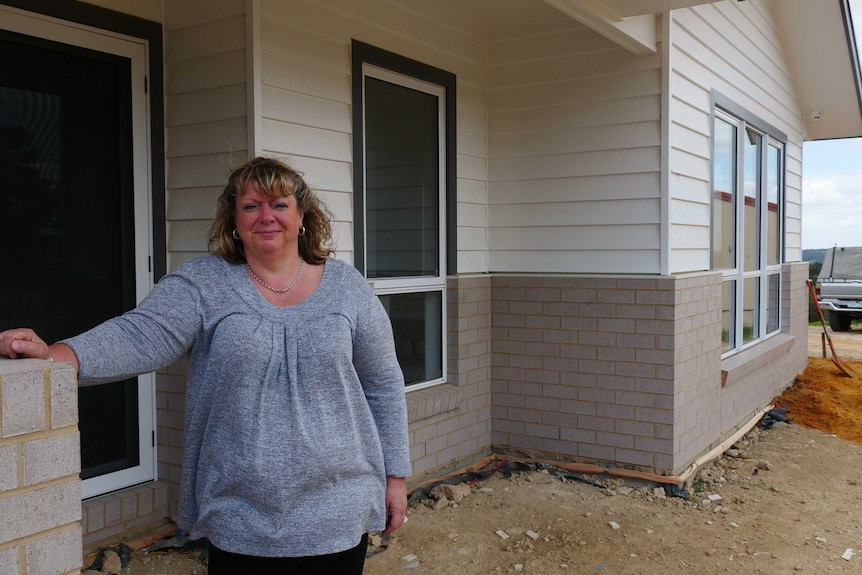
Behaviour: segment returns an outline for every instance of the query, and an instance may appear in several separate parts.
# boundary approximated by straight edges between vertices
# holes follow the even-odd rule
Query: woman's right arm
[[[0,354],[15,358],[31,357],[71,363],[82,378],[89,384],[123,379],[168,365],[191,347],[201,322],[196,288],[186,279],[167,275],[138,306],[122,315],[108,320],[86,332],[50,346],[31,329],[19,328],[0,332]]]

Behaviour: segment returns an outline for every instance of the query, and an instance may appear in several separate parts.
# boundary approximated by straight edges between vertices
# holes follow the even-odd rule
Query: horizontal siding
[[[170,48],[166,54],[166,62],[173,63],[184,60],[195,60],[225,53],[242,51],[245,47],[245,14],[239,13],[221,20],[216,20],[204,25],[196,25],[188,28],[173,30],[170,35]]]
[[[530,181],[528,189],[522,181],[510,181],[494,182],[495,204],[508,205],[523,203],[567,202],[583,202],[601,200],[656,199],[659,195],[660,184],[658,171],[649,173],[617,174],[550,179]]]
[[[643,173],[655,170],[659,161],[659,151],[656,147],[647,148],[606,150],[582,153],[532,156],[520,157],[516,163],[507,158],[492,158],[489,162],[489,174],[491,182],[502,180],[529,180],[545,178],[572,178],[578,176],[592,176],[613,173]]]
[[[489,148],[493,151],[499,151],[515,157],[616,150],[631,148],[652,148],[660,135],[659,126],[653,121],[613,125],[593,126],[561,130],[496,134],[489,139]]]
[[[768,2],[754,0],[746,3],[714,3],[672,12],[671,37],[673,48],[671,59],[670,82],[672,94],[670,112],[670,273],[708,269],[710,264],[710,157],[711,90],[717,90],[751,113],[785,133],[789,138],[787,149],[787,202],[786,241],[788,261],[801,258],[800,238],[798,233],[801,201],[801,114],[787,63],[781,48],[782,43]]]
[[[604,250],[636,250],[645,245],[652,245],[659,240],[658,229],[652,221],[645,224],[634,224],[625,226],[625,234],[618,225],[598,223],[594,225],[563,226],[537,228],[533,226],[517,228],[491,229],[492,245],[501,250],[540,250],[552,245],[556,249],[568,248],[578,250],[600,246]]]
[[[542,250],[495,250],[491,253],[493,269],[500,272],[549,273],[568,273],[573,269],[607,269],[603,273],[646,274],[654,274],[653,270],[659,267],[659,251],[651,249],[600,250],[592,249],[563,249],[555,250],[546,248]],[[620,226],[619,234],[626,233],[625,227]]]
[[[260,142],[263,147],[268,150],[275,150],[292,155],[300,155],[351,163],[352,157],[352,150],[350,134],[286,122],[264,119],[263,121]]]
[[[246,97],[245,0],[217,0],[213,2],[198,0],[165,0],[165,17],[166,205],[168,256],[168,270],[174,270],[182,261],[207,252],[207,229],[214,214],[216,199],[232,166],[245,160],[247,152]]]
[[[223,189],[220,185],[211,187],[193,188],[178,188],[168,191],[167,211],[166,216],[168,221],[191,220],[199,219],[204,215],[204,211],[208,210],[210,219],[215,216],[216,202]]]
[[[261,114],[263,118],[269,118],[304,126],[308,126],[350,134],[352,120],[350,102],[336,101],[311,95],[306,95],[287,89],[283,89],[271,86],[264,86],[262,90],[262,107]]]
[[[492,205],[490,209],[491,229],[492,233],[513,228],[537,228],[541,231],[547,228],[549,232],[553,227],[564,226],[574,227],[585,226],[657,224],[660,220],[659,200],[655,198],[634,200],[627,203],[628,217],[623,221],[619,215],[619,201],[605,201],[521,204],[507,205]],[[549,248],[559,248],[558,244],[548,243]],[[597,242],[593,247],[600,249],[605,246]]]
[[[660,235],[660,59],[657,55],[634,56],[571,19],[564,19],[565,26],[511,32],[491,44],[489,84],[489,251],[491,272],[659,273]]]
[[[612,98],[617,99],[660,94],[660,77],[653,68],[628,74],[617,74],[573,79],[548,83],[516,86],[490,90],[488,97],[490,107],[494,109],[515,109],[562,105],[600,101]]]
[[[167,73],[166,91],[170,94],[206,90],[245,83],[246,55],[244,49],[230,52],[209,55],[199,58],[180,61],[166,65]]]
[[[277,54],[265,52],[261,55],[261,79],[264,86],[280,88],[286,91],[292,91],[303,94],[337,102],[350,103],[351,99],[351,90],[349,69],[338,71],[327,68],[320,67],[314,64],[297,60]]]
[[[352,109],[350,44],[356,39],[456,74],[458,95],[457,170],[460,193],[457,209],[459,215],[458,250],[471,253],[469,257],[459,260],[459,272],[487,271],[487,86],[486,41],[466,29],[460,29],[443,16],[435,17],[434,8],[420,3],[391,3],[374,0],[358,0],[348,3],[322,0],[285,3],[273,0],[262,0],[261,5],[261,107],[262,122],[258,145],[268,154],[286,157],[294,167],[304,172],[310,185],[323,194],[336,192],[349,200],[352,193]],[[336,224],[340,226],[339,253],[352,248],[352,202],[346,201],[332,207]]]
[[[167,144],[167,152],[168,157],[192,156],[213,153],[220,153],[235,147],[245,150],[247,137],[246,130],[246,123],[244,117],[226,120],[218,120],[202,123],[182,125],[172,128],[170,138]]]
[[[166,125],[168,129],[177,126],[192,124],[202,124],[207,122],[240,118],[244,121],[246,114],[246,97],[245,84],[243,83],[197,92],[170,94],[166,97]]]
[[[503,133],[549,131],[571,128],[637,123],[656,120],[660,112],[660,100],[657,94],[620,100],[616,99],[596,102],[578,103],[555,106],[501,111],[493,110],[489,116],[489,121],[493,126],[493,134]]]
[[[167,175],[167,187],[169,192],[185,188],[214,187],[224,188],[227,175],[231,168],[239,162],[243,161],[244,157],[233,157],[229,154],[220,154],[214,154],[178,157],[169,159],[169,167]],[[208,218],[205,214],[212,209],[201,207],[202,220]]]
[[[148,20],[158,22],[162,22],[162,4],[161,0],[83,0],[85,3],[94,5]]]
[[[802,209],[802,144],[798,145],[788,146],[786,158],[786,212],[785,257],[788,262],[802,261],[801,229]]]
[[[165,28],[168,32],[211,24],[230,19],[245,14],[246,0],[163,0],[165,13]]]
[[[610,75],[635,73],[658,68],[660,64],[659,57],[655,55],[637,57],[618,47],[614,47],[602,52],[592,52],[569,54],[549,54],[544,60],[520,61],[492,68],[488,84],[496,89],[546,83],[563,82],[578,78],[589,78]],[[595,34],[591,31],[582,29],[579,34]]]

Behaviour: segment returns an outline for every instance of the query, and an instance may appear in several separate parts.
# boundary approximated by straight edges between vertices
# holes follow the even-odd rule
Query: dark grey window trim
[[[363,96],[363,82],[362,65],[366,63],[445,87],[446,124],[445,128],[446,148],[445,164],[446,168],[445,194],[446,204],[446,242],[447,274],[457,274],[457,195],[456,100],[456,75],[446,71],[352,39],[352,55],[353,149],[354,262],[355,266],[364,273],[365,269],[364,202],[362,191],[364,187],[363,171],[364,159],[363,134],[364,116],[361,104]]]
[[[166,244],[165,194],[164,104],[163,99],[163,36],[161,24],[74,0],[0,0],[1,4],[52,17],[147,40],[149,67],[147,71],[150,120],[151,188],[152,195],[153,279],[157,282],[166,272],[167,251]]]

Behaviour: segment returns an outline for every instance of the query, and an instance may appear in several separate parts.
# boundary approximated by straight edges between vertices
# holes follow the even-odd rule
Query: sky
[[[834,246],[862,246],[862,138],[807,142],[803,143],[802,249],[828,248]],[[862,51],[862,0],[850,0],[851,13],[854,21],[857,50]]]
[[[803,148],[802,249],[826,248],[834,246],[862,246],[862,138],[804,142]]]

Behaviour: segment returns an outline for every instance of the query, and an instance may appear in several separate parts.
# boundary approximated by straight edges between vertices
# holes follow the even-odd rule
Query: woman
[[[367,282],[353,267],[330,257],[331,227],[327,213],[298,173],[275,159],[257,158],[231,171],[210,229],[210,255],[190,260],[165,277],[138,307],[79,336],[49,346],[29,329],[0,332],[0,353],[13,357],[37,357],[73,363],[83,384],[110,381],[161,368],[189,352],[185,421],[186,434],[178,523],[194,538],[206,537],[210,542],[209,573],[362,573],[368,531],[389,533],[401,526],[406,509],[405,478],[410,472],[403,377],[396,358],[389,319]]]

